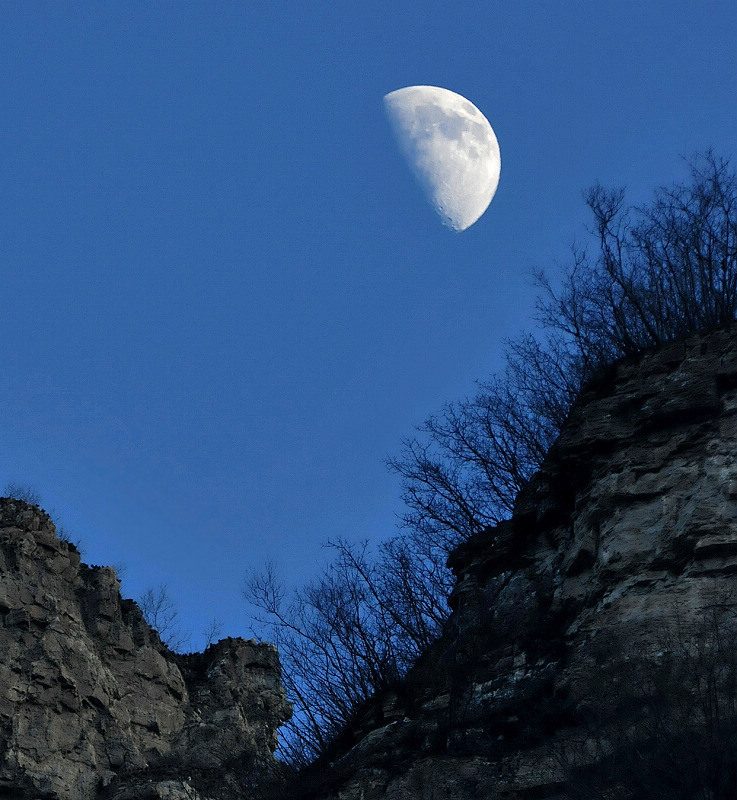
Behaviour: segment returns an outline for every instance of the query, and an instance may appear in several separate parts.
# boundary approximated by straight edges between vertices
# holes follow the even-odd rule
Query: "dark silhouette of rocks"
[[[99,796],[194,798],[194,787],[207,788],[216,782],[221,790],[248,780],[249,775],[272,766],[277,727],[292,713],[280,681],[280,665],[275,647],[228,637],[211,646],[203,653],[180,655],[169,650],[146,622],[135,601],[122,599],[114,568],[83,565],[75,546],[59,539],[46,512],[15,499],[1,498],[0,509],[0,797],[84,800]]]

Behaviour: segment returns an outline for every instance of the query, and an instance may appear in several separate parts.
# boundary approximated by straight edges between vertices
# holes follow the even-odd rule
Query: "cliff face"
[[[202,653],[184,656],[170,652],[144,620],[136,603],[121,598],[114,568],[87,567],[73,546],[57,538],[53,524],[44,511],[4,497],[0,501],[0,796],[88,800],[103,792],[115,798],[156,796],[193,797],[191,786],[206,790],[215,783],[222,790],[239,785],[253,769],[263,769],[273,762],[277,728],[292,713],[280,681],[278,654],[272,646],[239,639],[224,639]]]
[[[541,469],[518,499],[513,518],[462,545],[449,560],[458,582],[451,598],[453,612],[447,632],[398,688],[375,700],[327,763],[313,771],[306,796],[340,799],[510,797],[563,798],[577,797],[575,776],[594,772],[608,762],[658,746],[658,735],[686,747],[683,762],[711,756],[698,750],[708,737],[700,734],[690,746],[678,724],[716,724],[703,699],[720,705],[719,682],[737,677],[734,616],[737,593],[737,333],[721,330],[674,343],[610,370],[578,403]],[[669,752],[666,778],[678,787],[679,760]],[[730,664],[716,667],[715,651],[723,651]],[[700,673],[709,668],[714,690]]]

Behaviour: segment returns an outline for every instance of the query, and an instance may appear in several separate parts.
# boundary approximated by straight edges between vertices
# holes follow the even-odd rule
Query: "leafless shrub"
[[[203,635],[205,639],[205,650],[207,648],[218,640],[223,630],[223,626],[221,622],[214,618],[208,623],[208,624],[203,631]]]
[[[41,502],[41,496],[39,492],[33,485],[11,481],[5,484],[3,491],[3,496],[22,501],[35,506],[40,506]]]
[[[137,601],[145,619],[152,628],[157,631],[163,642],[173,651],[180,652],[188,645],[190,637],[183,633],[178,618],[178,612],[165,584],[161,584],[158,588],[148,588]]]
[[[72,545],[79,553],[84,554],[85,549],[81,539],[78,537],[74,537],[68,528],[62,523],[58,519],[54,519],[57,537],[62,541]],[[52,511],[52,517],[54,516]]]
[[[3,490],[3,496],[22,501],[32,506],[41,507],[42,500],[40,492],[31,484],[9,481],[5,486]],[[59,519],[55,511],[52,509],[47,512],[49,516],[54,522],[56,530],[56,534],[59,539],[72,545],[80,552],[84,551],[80,538],[75,538],[69,530]]]

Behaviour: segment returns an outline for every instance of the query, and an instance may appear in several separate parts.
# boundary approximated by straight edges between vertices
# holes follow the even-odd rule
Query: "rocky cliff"
[[[292,713],[281,684],[278,654],[272,646],[239,639],[224,639],[202,653],[183,656],[170,651],[145,621],[135,601],[121,599],[115,569],[83,565],[74,546],[58,538],[50,519],[41,509],[6,497],[0,500],[0,797],[88,800],[101,794],[110,798],[195,797],[196,789],[210,797],[235,796],[256,775],[273,766],[277,727]]]
[[[733,798],[737,771],[737,329],[692,336],[611,368],[582,396],[542,466],[518,498],[513,518],[459,546],[448,562],[456,577],[448,629],[401,683],[370,701],[324,759],[298,776],[298,785],[263,782],[259,790],[272,797],[324,800],[461,800],[467,798]],[[291,712],[280,683],[278,655],[271,646],[227,638],[200,655],[180,656],[169,651],[144,621],[135,603],[121,599],[114,570],[83,565],[74,547],[58,539],[50,520],[41,510],[10,499],[0,502],[0,796],[68,800],[255,796],[255,777],[273,770],[276,728]]]
[[[737,333],[722,330],[676,342],[610,369],[581,398],[539,472],[518,499],[513,518],[460,546],[449,561],[457,579],[448,631],[400,685],[371,702],[325,760],[313,768],[293,796],[350,800],[442,798],[703,797],[734,797],[737,664],[735,616],[737,583]],[[730,788],[703,793],[687,782],[709,780],[709,769],[731,777]]]

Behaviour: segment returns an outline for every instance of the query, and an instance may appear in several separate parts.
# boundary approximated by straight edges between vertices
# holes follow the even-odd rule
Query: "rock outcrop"
[[[58,538],[52,520],[40,509],[7,497],[0,499],[0,796],[62,800],[89,800],[102,794],[110,798],[171,797],[213,796],[230,788],[230,796],[253,774],[273,766],[277,727],[292,713],[280,681],[280,665],[275,647],[228,637],[201,653],[183,656],[170,651],[146,622],[136,602],[122,599],[114,568],[83,565],[75,546]]]
[[[518,499],[513,518],[463,544],[448,562],[457,578],[448,630],[399,687],[374,700],[325,760],[316,766],[293,796],[353,800],[441,798],[572,798],[571,774],[581,777],[618,758],[634,740],[636,756],[657,745],[656,721],[686,748],[684,762],[698,759],[705,735],[689,750],[677,716],[688,706],[694,717],[714,725],[705,706],[687,705],[711,684],[701,681],[699,670],[708,668],[714,681],[735,677],[735,598],[737,594],[737,333],[734,329],[694,335],[613,367],[582,396],[540,469]],[[720,647],[733,661],[716,669],[713,655]],[[610,786],[611,797],[652,796],[635,792]],[[664,759],[676,782],[680,759]]]

